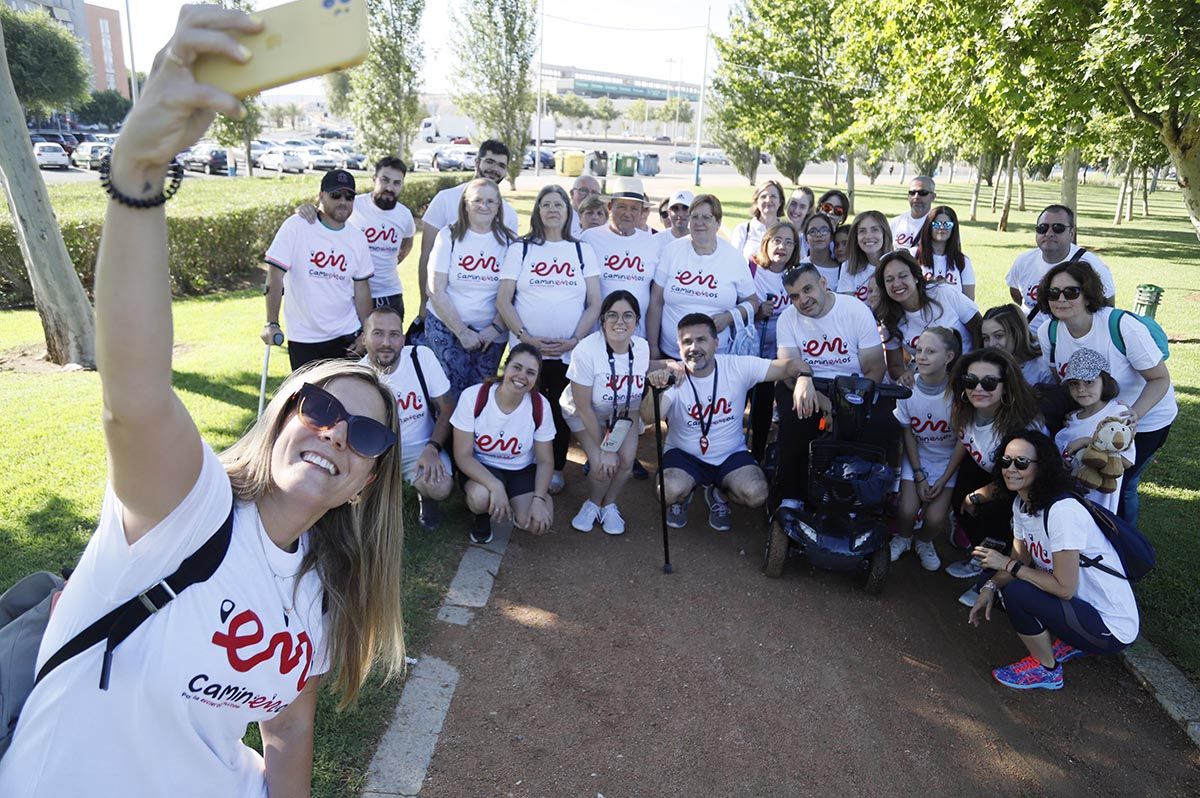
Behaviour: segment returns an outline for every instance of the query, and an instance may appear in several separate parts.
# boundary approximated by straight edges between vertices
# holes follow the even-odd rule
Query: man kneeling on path
[[[661,410],[668,420],[668,435],[662,463],[668,527],[681,528],[687,524],[687,508],[696,485],[704,486],[710,526],[721,532],[731,529],[729,499],[750,507],[759,507],[767,500],[768,488],[764,474],[748,450],[742,424],[748,391],[760,382],[795,381],[796,412],[807,416],[816,409],[810,368],[800,359],[768,359],[749,356],[717,355],[718,337],[712,317],[698,312],[683,316],[678,325],[677,338],[683,362],[649,373],[648,380],[655,388],[665,388],[671,375],[677,379],[675,385],[661,394]],[[653,424],[653,404],[643,401],[641,412],[643,419]]]
[[[362,362],[376,368],[382,382],[392,390],[396,397],[399,424],[403,477],[417,492],[419,507],[419,523],[426,530],[435,529],[440,521],[440,501],[448,497],[453,485],[450,456],[443,448],[449,438],[450,418],[456,405],[450,395],[450,382],[435,355],[427,346],[405,346],[403,318],[394,307],[385,305],[373,309],[365,320],[364,333],[367,354]]]

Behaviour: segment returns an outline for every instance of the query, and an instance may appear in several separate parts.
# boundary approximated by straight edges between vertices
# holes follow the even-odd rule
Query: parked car
[[[540,152],[540,166],[544,169],[554,169],[554,153],[544,148]],[[535,147],[526,147],[523,163],[523,168],[533,168]]]
[[[53,142],[38,142],[33,144],[33,150],[36,162],[40,168],[54,167],[65,170],[70,167],[70,160],[68,154],[60,144]]]
[[[290,138],[276,143],[294,149],[298,149],[315,147],[319,147],[323,146],[323,142],[314,139],[300,138]]]
[[[690,163],[695,161],[695,154],[693,151],[681,150],[677,150],[671,153],[670,160],[679,163]]]
[[[339,167],[338,160],[332,155],[320,147],[308,147],[306,148],[296,148],[296,153],[304,162],[306,170],[307,169],[328,171]]]
[[[59,144],[69,156],[74,149],[77,143],[73,136],[69,137],[66,135],[56,132],[43,132],[39,134],[43,141]]]
[[[655,136],[654,141],[660,143],[671,143],[672,140],[670,136],[665,135]]]
[[[764,152],[760,152],[760,162],[763,164],[771,164],[771,158],[769,154]]]
[[[285,147],[271,147],[259,159],[259,166],[264,169],[281,170],[285,172],[303,173],[306,167],[304,161],[293,149]]]
[[[465,136],[455,136],[450,139],[450,143],[456,145],[470,145],[471,143],[469,137]]]
[[[411,166],[414,172],[424,169],[431,170],[435,152],[435,150],[430,148],[424,148],[422,149],[414,150],[412,154],[412,162]]]
[[[462,169],[471,171],[475,170],[477,150],[461,147],[455,149],[454,154],[462,164]]]
[[[730,163],[727,156],[721,150],[710,150],[703,153],[701,157],[701,163],[712,163],[726,165]]]
[[[30,134],[31,144],[35,144],[40,142],[44,142],[46,141],[45,137],[39,134]]]
[[[363,153],[355,151],[351,144],[340,142],[333,142],[325,144],[324,151],[336,160],[338,168],[349,169],[366,169],[367,158]]]
[[[213,175],[228,173],[227,153],[223,147],[196,145],[180,160],[185,169],[200,171]]]
[[[112,148],[107,144],[99,142],[83,142],[75,150],[70,157],[71,161],[75,166],[89,170],[99,167],[103,158],[111,154]]]
[[[463,162],[462,155],[463,151],[451,148],[440,148],[434,151],[432,168],[437,171],[460,171],[466,168]]]
[[[262,155],[269,149],[268,145],[262,143],[257,140],[252,140],[250,146],[250,159],[253,166],[257,167],[261,166],[260,160]],[[235,156],[235,163],[240,166],[244,166],[246,162],[246,154],[244,146],[239,146],[234,150]]]

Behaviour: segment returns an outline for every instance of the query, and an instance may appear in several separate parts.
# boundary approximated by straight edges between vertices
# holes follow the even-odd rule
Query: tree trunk
[[[1129,161],[1127,165],[1126,176],[1128,187],[1126,195],[1125,214],[1125,221],[1132,222],[1133,212],[1135,184],[1135,172],[1136,144],[1131,149]]]
[[[249,129],[245,128],[244,146],[246,159],[247,176],[253,177],[254,173],[254,166],[252,160],[251,138],[249,134]]]
[[[999,160],[999,169],[992,185],[991,210],[994,214],[997,209],[997,205],[999,188],[1006,170],[1008,162],[1008,154],[1004,153]]]
[[[50,204],[47,190],[32,152],[24,122],[25,117],[15,93],[8,64],[3,35],[0,29],[0,178],[13,219],[15,233],[29,277],[36,308],[42,321],[49,360],[60,365],[71,363],[88,368],[95,368],[95,332],[93,311],[71,261]]]
[[[835,167],[833,177],[833,185],[837,185],[839,180],[840,162],[840,157],[835,153],[834,160],[834,165]]]
[[[1150,192],[1153,193],[1157,192],[1158,188],[1158,183],[1161,167],[1160,165],[1156,165],[1154,170],[1150,187]]]
[[[854,213],[855,201],[855,157],[853,152],[846,153],[846,174],[845,172],[847,191],[847,196],[849,200],[849,206],[847,209],[847,215]]]
[[[949,164],[949,171],[947,183],[952,185],[955,174],[957,162],[957,154],[951,157]]]
[[[978,161],[972,194],[969,221],[977,221],[977,211],[984,169],[986,158],[986,154],[981,154]]]
[[[1079,170],[1081,155],[1079,147],[1073,146],[1067,148],[1064,154],[1062,178],[1060,189],[1060,204],[1070,208],[1074,214],[1077,210],[1077,206],[1079,175]]]
[[[1113,220],[1113,225],[1120,225],[1122,222],[1122,218],[1126,200],[1127,193],[1131,190],[1129,183],[1129,176],[1130,169],[1127,168],[1122,178],[1115,212]]]
[[[1148,185],[1149,179],[1148,174],[1149,170],[1147,165],[1142,167],[1141,182],[1142,216],[1147,218],[1150,214],[1148,200]]]
[[[1200,239],[1200,119],[1193,113],[1186,123],[1178,129],[1173,126],[1163,127],[1160,131],[1160,138],[1166,146],[1176,169],[1177,181],[1184,204],[1198,239]]]
[[[1025,212],[1026,208],[1025,196],[1025,159],[1021,159],[1021,163],[1017,166],[1018,188],[1018,212]]]
[[[997,227],[997,232],[1006,232],[1013,198],[1013,174],[1020,153],[1021,133],[1014,137],[1007,160],[1005,196],[1002,212]]]
[[[902,168],[899,181],[898,180],[899,184],[904,185],[907,181],[907,169],[908,165],[907,156],[907,150],[905,156],[902,161]]]

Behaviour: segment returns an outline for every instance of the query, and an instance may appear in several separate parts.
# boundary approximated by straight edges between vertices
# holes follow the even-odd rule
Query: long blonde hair
[[[402,582],[403,528],[401,498],[402,476],[399,442],[376,460],[372,473],[375,478],[363,489],[360,500],[328,510],[312,527],[300,574],[315,570],[320,578],[327,605],[328,640],[335,686],[341,694],[340,708],[352,704],[374,664],[383,666],[387,678],[403,671],[405,653],[402,608]],[[292,373],[282,384],[260,418],[245,435],[220,455],[238,500],[255,502],[274,488],[270,465],[272,450],[293,409],[295,393],[304,382],[324,387],[341,376],[360,379],[377,388],[386,408],[386,425],[400,438],[394,395],[369,367],[346,360],[327,360],[314,362]]]

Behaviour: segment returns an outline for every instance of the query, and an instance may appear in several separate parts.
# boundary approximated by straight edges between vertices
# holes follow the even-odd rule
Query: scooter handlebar
[[[891,384],[875,383],[876,394],[879,398],[896,399],[905,399],[911,397],[912,393],[911,389],[901,385]],[[829,378],[813,377],[814,388],[824,393],[829,391],[835,383],[835,379]]]

